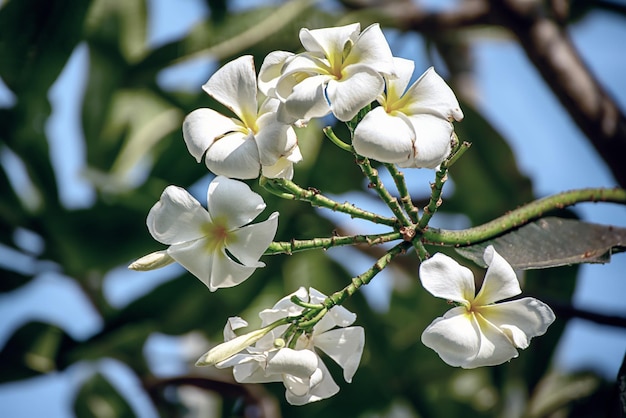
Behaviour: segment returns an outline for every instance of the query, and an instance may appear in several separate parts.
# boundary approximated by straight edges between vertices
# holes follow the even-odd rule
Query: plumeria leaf
[[[100,373],[96,373],[85,382],[79,391],[74,401],[73,408],[77,417],[87,417],[100,416],[105,410],[108,416],[125,417],[132,417],[136,415],[129,404],[114,386]]]
[[[611,254],[626,250],[626,228],[589,223],[576,220],[552,217],[548,217],[531,223],[511,232],[493,239],[470,246],[456,249],[459,254],[481,266],[485,266],[482,256],[486,247],[491,245],[516,269],[532,269],[545,268],[583,263],[606,263],[610,261]]]

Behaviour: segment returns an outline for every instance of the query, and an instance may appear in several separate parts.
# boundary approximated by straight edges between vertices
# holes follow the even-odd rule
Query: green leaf
[[[608,263],[612,253],[626,250],[626,228],[594,224],[576,220],[552,217],[548,217],[526,225],[516,230],[493,239],[472,246],[455,249],[459,254],[481,266],[486,267],[482,257],[485,248],[491,244],[515,269],[536,269],[583,263]]]
[[[62,347],[71,341],[70,337],[60,328],[43,322],[29,322],[14,332],[0,352],[0,362],[3,366],[0,376],[0,382],[5,382],[28,378],[58,369],[57,357],[63,353]]]
[[[79,391],[73,405],[75,415],[80,418],[85,417],[109,417],[113,418],[132,417],[136,416],[129,404],[124,398],[111,384],[104,376],[99,373],[94,373],[84,384]]]

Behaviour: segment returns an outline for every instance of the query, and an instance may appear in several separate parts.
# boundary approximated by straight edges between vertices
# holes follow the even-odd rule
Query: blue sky
[[[503,39],[489,38],[477,42],[475,52],[477,83],[481,99],[480,106],[485,115],[510,141],[522,170],[533,179],[534,191],[540,196],[580,187],[614,187],[615,183],[599,157],[561,108],[516,44]],[[80,174],[84,166],[84,144],[78,115],[88,62],[87,48],[83,45],[78,47],[60,78],[49,94],[55,112],[46,126],[63,201],[69,207],[89,206],[93,199],[93,190]],[[42,416],[59,417],[71,416],[72,395],[83,379],[96,369],[104,373],[126,393],[141,416],[150,417],[156,415],[130,373],[120,364],[110,359],[95,363],[75,365],[65,372],[9,385],[0,385],[0,403],[3,407],[3,416],[12,417]],[[75,338],[86,338],[102,325],[99,318],[70,279],[54,272],[41,275],[30,284],[8,295],[0,295],[0,317],[4,318],[0,331],[0,345],[5,342],[12,331],[27,318],[49,320],[63,327]],[[590,16],[573,28],[572,35],[586,62],[622,107],[626,109],[626,57],[616,49],[620,47],[615,40],[626,39],[625,21],[600,12]],[[596,325],[583,321],[572,321],[560,345],[556,365],[568,371],[583,366],[593,366],[610,379],[614,376],[626,349],[626,331]],[[626,293],[626,255],[620,253],[607,265],[583,265],[574,301],[577,307],[612,314],[626,315],[623,297]],[[192,24],[202,19],[207,12],[199,0],[151,0],[150,43],[155,45],[185,34]],[[176,265],[152,275],[134,275],[131,281],[122,265],[107,278],[107,295],[115,305],[122,305],[178,271]],[[190,63],[161,73],[159,80],[162,85],[198,89],[210,75],[199,71],[199,63]],[[589,204],[580,205],[576,210],[585,220],[626,227],[626,208],[615,205]],[[146,349],[150,356],[174,362],[172,368],[164,373],[175,372],[181,353],[174,340],[156,335]],[[428,66],[423,46],[419,41],[394,53],[416,60],[416,72]],[[11,167],[15,182],[21,182],[17,163],[5,152],[0,152],[0,162]],[[422,184],[431,178],[432,173],[416,170],[408,176],[411,184]],[[11,95],[0,87],[0,105],[11,103]],[[26,246],[36,245],[36,239],[24,232],[22,238]],[[0,261],[12,256],[0,247]],[[31,262],[25,259],[22,264],[27,269]],[[384,277],[376,281],[385,288]]]

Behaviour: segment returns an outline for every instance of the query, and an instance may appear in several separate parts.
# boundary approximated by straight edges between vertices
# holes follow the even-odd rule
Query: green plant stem
[[[405,253],[411,246],[410,242],[403,241],[392,248],[387,253],[377,260],[373,266],[365,272],[360,275],[353,278],[350,284],[343,289],[334,293],[325,299],[322,303],[329,311],[334,306],[342,304],[347,298],[351,296],[361,287],[368,284],[375,276],[387,266],[392,259],[398,255]]]
[[[339,138],[336,135],[330,126],[328,126],[323,129],[324,134],[328,138],[336,145],[341,149],[345,151],[352,152],[352,147],[348,144],[343,141]]]
[[[280,189],[287,193],[286,198],[297,200],[308,201],[314,206],[323,207],[336,211],[348,214],[354,218],[358,218],[368,220],[374,223],[382,224],[397,228],[398,221],[394,218],[384,217],[374,213],[360,209],[349,203],[339,203],[323,195],[316,188],[304,189],[289,180],[283,179],[264,179],[259,183],[273,193]]]
[[[523,225],[541,216],[545,213],[557,209],[561,209],[582,202],[609,202],[626,204],[626,190],[620,189],[589,188],[564,192],[532,202],[482,225],[464,230],[455,231],[432,228],[425,229],[422,234],[422,242],[429,244],[447,246],[467,246],[493,238],[505,232]]]
[[[389,193],[380,179],[378,172],[378,170],[372,167],[368,159],[355,153],[356,162],[359,166],[370,182],[370,187],[374,189],[383,201],[391,210],[394,215],[400,222],[404,226],[412,226],[413,224],[404,212],[398,202],[398,199],[394,197]]]
[[[436,174],[435,183],[431,183],[431,196],[428,205],[424,207],[423,214],[417,225],[417,229],[420,230],[425,228],[442,203],[441,197],[443,186],[447,179],[447,167],[442,164]]]
[[[327,249],[333,247],[359,244],[376,245],[404,238],[400,232],[390,232],[381,234],[342,236],[334,236],[327,238],[315,238],[307,240],[292,240],[288,242],[272,242],[263,255],[287,254],[291,254],[295,252],[314,249]]]
[[[410,196],[403,173],[399,171],[395,164],[385,163],[385,166],[394,180],[397,189],[400,196],[400,201],[402,204],[405,211],[413,223],[417,223],[419,218],[419,210],[413,205],[411,196]]]

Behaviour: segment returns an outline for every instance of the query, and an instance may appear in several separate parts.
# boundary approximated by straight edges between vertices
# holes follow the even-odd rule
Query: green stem
[[[459,231],[455,231],[432,228],[424,229],[421,241],[428,244],[447,246],[467,246],[496,237],[507,231],[521,226],[541,216],[545,213],[553,210],[560,209],[582,202],[609,202],[626,204],[626,190],[620,189],[589,188],[564,192],[532,202],[491,221],[479,226]]]
[[[404,238],[400,232],[390,232],[381,234],[342,236],[335,236],[327,238],[315,238],[308,240],[297,240],[293,239],[288,242],[272,242],[263,255],[290,254],[301,251],[315,249],[327,249],[333,247],[360,244],[366,244],[370,246],[397,240]]]
[[[419,210],[413,205],[411,196],[410,196],[403,173],[399,171],[395,164],[385,163],[385,166],[394,180],[397,189],[400,196],[400,201],[402,204],[405,211],[409,216],[412,222],[413,223],[417,223],[419,218]]]
[[[323,195],[317,190],[312,188],[304,189],[291,181],[284,179],[264,179],[260,184],[272,192],[281,189],[288,193],[289,199],[308,201],[314,206],[324,207],[336,211],[348,214],[354,218],[366,219],[374,223],[387,225],[393,227],[397,227],[397,220],[393,218],[384,217],[374,213],[357,208],[352,204],[347,202],[342,204],[335,201]]]
[[[431,196],[428,205],[424,207],[423,214],[417,225],[417,229],[420,230],[424,229],[428,224],[430,220],[442,203],[441,196],[444,184],[447,179],[447,167],[443,163],[436,174],[435,183],[431,183]]]
[[[350,284],[343,289],[334,293],[325,299],[322,303],[329,311],[334,306],[342,304],[347,298],[351,296],[361,287],[368,284],[374,277],[388,265],[390,261],[398,255],[405,253],[412,244],[409,242],[403,241],[392,248],[383,256],[377,260],[375,264],[368,270],[360,275],[353,278]]]
[[[400,222],[404,226],[411,226],[413,225],[411,221],[403,211],[398,202],[398,199],[394,197],[389,193],[380,179],[378,172],[378,170],[372,167],[368,159],[355,153],[357,163],[370,182],[370,187],[374,189],[383,201],[391,210],[394,215]]]
[[[323,128],[323,131],[327,138],[328,138],[336,145],[341,149],[345,151],[352,152],[352,149],[350,145],[346,143],[336,136],[336,135],[330,126],[326,126],[328,127]]]

